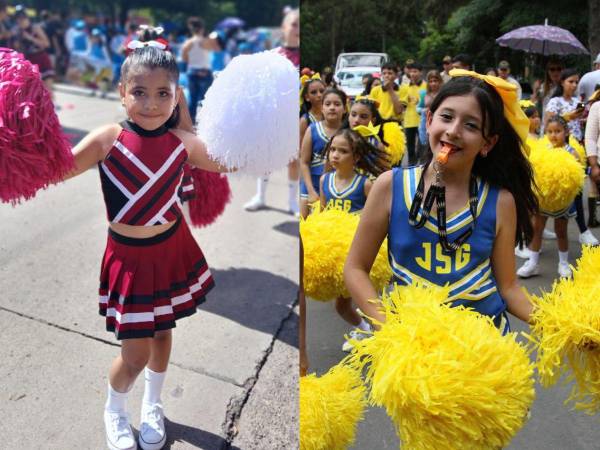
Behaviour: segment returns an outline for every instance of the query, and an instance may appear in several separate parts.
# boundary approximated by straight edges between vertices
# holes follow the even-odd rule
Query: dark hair
[[[469,54],[462,53],[458,54],[452,58],[452,62],[454,63],[456,62],[460,63],[469,67],[472,67],[472,59]]]
[[[482,135],[486,139],[492,136],[498,136],[498,140],[493,149],[486,157],[476,156],[472,170],[472,174],[495,186],[506,189],[512,194],[516,205],[517,220],[516,229],[516,240],[519,244],[528,243],[533,235],[531,216],[538,212],[538,201],[533,189],[533,172],[530,164],[522,150],[523,143],[504,115],[504,106],[501,98],[494,88],[482,80],[464,76],[454,78],[444,84],[430,106],[430,110],[433,115],[447,97],[473,95],[480,107],[482,118]],[[429,150],[429,161],[432,156]]]
[[[199,17],[190,17],[187,21],[187,26],[194,32],[196,32],[204,29],[205,25],[204,26],[204,21]]]
[[[539,112],[536,106],[535,105],[531,105],[524,108],[522,108],[525,115],[529,118],[533,117],[535,113],[538,113],[539,116]]]
[[[371,74],[369,80],[367,83],[361,95],[366,96],[370,95],[371,91],[373,87],[373,82],[374,84],[375,80],[379,80],[380,82],[380,79],[372,76]]]
[[[422,71],[422,65],[416,62],[414,62],[406,65],[405,68],[410,69],[416,69],[420,71]]]
[[[340,128],[331,138],[323,150],[322,154],[325,161],[328,161],[329,152],[334,138],[338,136],[342,136],[349,142],[353,156],[357,156],[359,160],[355,163],[355,167],[363,171],[376,177],[387,170],[389,170],[389,157],[386,152],[372,145],[361,135],[357,132],[349,128]]]
[[[487,67],[483,73],[485,75],[489,74],[489,72],[493,72],[494,74],[494,76],[498,76],[498,72],[496,68],[494,67]]]
[[[360,104],[368,107],[370,111],[373,118],[372,122],[373,126],[380,126],[378,134],[380,141],[386,146],[390,145],[385,140],[384,129],[383,125],[389,122],[393,122],[400,123],[396,120],[392,119],[383,119],[380,114],[377,108],[374,100],[367,98],[362,98],[356,101],[352,104]],[[348,119],[342,128],[349,128],[349,120]]]
[[[562,97],[564,92],[563,86],[560,84],[568,78],[577,75],[579,75],[579,73],[576,69],[568,68],[562,70],[560,78],[560,82],[554,92],[552,96],[552,98],[557,97]]]
[[[394,71],[396,73],[398,72],[398,68],[396,64],[392,62],[385,62],[381,67],[381,72],[386,69]]]
[[[312,107],[311,103],[305,98],[308,93],[309,87],[313,82],[318,82],[322,84],[326,88],[325,82],[320,79],[309,79],[304,85],[301,91],[301,95],[302,103],[300,110],[300,117],[309,112]]]
[[[563,127],[566,136],[569,136],[569,129],[567,121],[562,117],[557,114],[552,116],[547,120],[545,127],[547,129],[548,125],[551,123],[556,123]]]
[[[553,58],[548,60],[545,71],[543,86],[543,92],[542,90],[543,97],[546,97],[549,93],[554,87],[553,82],[549,74],[549,67],[553,65],[561,67],[561,71],[563,67],[564,69],[564,65],[561,60]]]
[[[347,97],[345,93],[341,90],[334,87],[327,87],[324,93],[322,98],[324,103],[326,97],[329,95],[333,94],[338,96],[341,100],[344,108],[344,116],[345,114],[347,102]]]
[[[170,81],[178,85],[179,75],[179,71],[175,57],[170,51],[148,46],[133,50],[126,58],[121,67],[121,79],[123,84],[127,84],[129,72],[133,69],[139,67],[144,67],[150,69],[164,69],[168,74]],[[151,27],[146,27],[138,29],[138,39],[142,42],[159,39],[159,35],[155,29]],[[177,105],[172,114],[165,124],[168,128],[172,128],[176,127],[179,121],[179,106]]]

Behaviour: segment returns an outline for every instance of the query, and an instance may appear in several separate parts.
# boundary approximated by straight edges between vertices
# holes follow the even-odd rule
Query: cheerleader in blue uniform
[[[427,115],[430,152],[429,161],[422,167],[395,168],[379,177],[373,185],[345,266],[345,282],[351,294],[363,312],[375,319],[385,321],[377,303],[369,300],[379,297],[369,279],[368,274],[383,240],[387,237],[389,259],[396,283],[407,284],[418,281],[427,285],[450,286],[449,300],[453,306],[464,305],[490,317],[503,334],[508,331],[507,311],[524,321],[529,321],[532,309],[531,303],[517,282],[513,249],[516,242],[529,242],[533,233],[530,217],[538,211],[537,201],[532,189],[532,170],[522,150],[528,131],[528,120],[519,106],[514,87],[499,78],[462,70],[452,70],[451,75],[455,78],[444,86],[434,100]]]
[[[373,183],[368,176],[375,178],[386,170],[389,165],[385,151],[371,145],[368,140],[372,135],[373,129],[362,126],[358,126],[356,130],[345,128],[338,131],[332,138],[324,150],[324,155],[329,167],[334,169],[323,174],[320,179],[319,188],[321,205],[322,209],[337,209],[352,213],[359,213],[363,208]],[[337,297],[335,304],[337,313],[347,322],[356,328],[349,332],[349,337],[360,340],[368,335],[357,330],[367,332],[371,331],[369,324],[359,315],[353,307],[351,298]],[[343,351],[350,351],[353,347],[346,341],[342,346]]]
[[[302,178],[300,182],[301,216],[306,218],[309,211],[308,204],[319,200],[319,180],[324,171],[325,161],[324,150],[331,137],[341,128],[345,113],[346,97],[343,91],[333,88],[328,88],[323,95],[323,110],[324,120],[313,123],[308,127],[302,142],[300,158],[300,165]]]
[[[302,141],[308,127],[312,124],[323,120],[322,102],[325,89],[325,84],[316,73],[313,78],[307,79],[304,83],[301,91],[302,105],[300,109],[300,146],[302,145]]]

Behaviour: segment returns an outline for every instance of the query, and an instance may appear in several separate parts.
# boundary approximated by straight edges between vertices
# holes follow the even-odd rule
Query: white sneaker
[[[136,441],[129,423],[129,417],[124,411],[116,412],[105,410],[104,413],[104,419],[107,444],[110,450],[133,450],[137,449]]]
[[[552,240],[558,239],[557,238],[556,233],[552,231],[545,229],[543,231],[543,239]]]
[[[256,211],[261,209],[265,207],[266,206],[264,200],[258,197],[259,196],[255,196],[243,206],[245,210],[250,211]]]
[[[529,259],[530,255],[530,251],[527,247],[523,247],[523,249],[519,248],[518,244],[515,248],[515,252],[514,250],[516,256],[523,259]]]
[[[372,333],[370,332],[365,332],[361,330],[357,329],[352,329],[348,334],[349,339],[354,339],[359,341],[367,338],[371,337]],[[353,347],[349,341],[350,340],[346,340],[343,345],[342,347],[342,351],[346,352],[350,352],[353,348]]]
[[[558,267],[558,273],[561,278],[569,278],[572,276],[572,272],[570,267],[568,263],[566,262],[559,262]]]
[[[539,266],[537,263],[533,263],[531,259],[527,259],[527,260],[516,272],[519,277],[524,278],[528,278],[539,274]]]
[[[139,441],[140,447],[144,450],[160,450],[164,445],[166,441],[166,432],[164,422],[164,415],[161,403],[149,404],[142,402],[141,418],[140,423]]]
[[[582,245],[586,245],[595,246],[599,245],[600,243],[598,240],[588,228],[587,230],[579,235],[579,241]]]

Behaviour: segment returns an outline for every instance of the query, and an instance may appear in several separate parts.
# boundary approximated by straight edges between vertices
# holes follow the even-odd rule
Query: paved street
[[[234,199],[216,223],[207,228],[193,230],[214,275],[217,286],[195,315],[179,322],[175,330],[172,356],[162,397],[168,422],[168,449],[290,449],[298,447],[297,376],[297,312],[294,308],[297,292],[298,262],[297,220],[285,212],[287,205],[287,173],[283,169],[272,175],[266,198],[271,208],[257,213],[246,213],[241,206],[254,194],[256,179],[237,174],[229,177]],[[0,204],[1,239],[0,244],[0,360],[0,435],[3,449],[105,449],[102,415],[109,365],[119,351],[117,340],[104,330],[104,319],[97,313],[97,284],[107,225],[98,173],[95,168],[74,179],[39,193],[35,199],[16,207]],[[61,121],[74,141],[95,127],[125,118],[119,101],[88,97],[86,92],[62,88],[55,92]],[[128,400],[133,424],[137,431],[144,380],[139,378]]]
[[[531,418],[507,449],[514,450],[596,450],[600,448],[600,430],[597,417],[591,417],[563,406],[563,401],[568,397],[569,387],[561,386],[546,389],[536,386],[536,398],[531,413]],[[343,336],[351,329],[335,312],[333,303],[325,303],[307,300],[307,346],[310,365],[309,373],[314,372],[321,375],[347,355],[340,350],[344,340]],[[394,450],[399,448],[399,441],[391,421],[383,409],[373,407],[367,411],[365,420],[358,424],[357,437],[353,450]],[[541,289],[550,290],[556,271],[558,260],[556,241],[545,241],[540,259],[542,275],[521,282],[530,292],[539,293]],[[570,249],[570,262],[573,263],[580,254],[580,245],[577,239],[577,227],[574,221],[569,222]],[[511,323],[513,330],[525,331],[529,327],[511,316]],[[517,259],[517,268],[525,261]],[[595,235],[600,235],[600,230],[594,229]]]

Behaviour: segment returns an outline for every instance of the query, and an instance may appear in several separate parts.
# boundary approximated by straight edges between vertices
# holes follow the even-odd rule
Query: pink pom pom
[[[69,141],[62,131],[49,93],[42,82],[37,65],[33,65],[20,54],[10,49],[0,48],[0,200],[6,203],[10,202],[14,205],[24,199],[33,198],[38,190],[60,181],[75,165]]]
[[[191,168],[191,174],[193,181],[195,196],[189,201],[190,217],[193,225],[197,227],[203,227],[211,224],[220,216],[231,199],[231,192],[227,177],[223,174],[211,172],[196,168]]]

